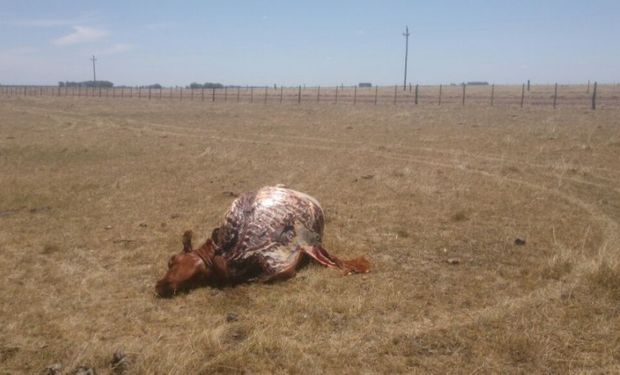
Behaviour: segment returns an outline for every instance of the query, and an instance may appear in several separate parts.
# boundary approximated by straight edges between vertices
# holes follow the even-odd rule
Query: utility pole
[[[408,30],[408,26],[406,26],[406,30],[404,34],[403,32],[403,36],[405,36],[406,40],[405,62],[404,71],[404,77],[403,90],[406,91],[407,81],[407,70],[408,50],[408,41],[410,34]]]
[[[93,55],[91,59],[92,60],[93,68],[93,83],[96,83],[96,74],[95,63],[96,59],[94,55]]]

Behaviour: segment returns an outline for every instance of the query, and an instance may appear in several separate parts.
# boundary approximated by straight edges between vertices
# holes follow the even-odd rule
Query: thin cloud
[[[7,21],[0,21],[0,24],[5,24],[11,26],[22,27],[47,28],[69,26],[91,22],[96,16],[96,12],[84,12],[73,18],[51,18],[29,19],[11,19],[7,16]]]
[[[73,26],[74,32],[59,38],[53,40],[52,44],[60,46],[73,45],[73,44],[86,43],[93,42],[101,39],[110,33],[106,30],[83,26]]]
[[[118,44],[114,44],[107,48],[98,52],[97,55],[110,55],[117,54],[129,51],[133,49],[133,45],[126,43],[116,43]]]

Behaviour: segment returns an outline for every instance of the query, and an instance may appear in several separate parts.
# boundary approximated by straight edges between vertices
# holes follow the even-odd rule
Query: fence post
[[[283,86],[281,86],[280,89],[280,103],[284,102],[283,101]]]
[[[523,108],[524,102],[525,88],[525,84],[522,85],[522,89],[521,98],[520,107]]]
[[[374,101],[374,105],[377,105],[378,93],[378,86],[375,86],[375,92]]]
[[[320,86],[318,86],[317,95],[317,103],[321,102],[320,101]]]
[[[224,101],[227,102],[227,87],[228,86],[224,87]]]
[[[530,92],[530,81],[528,78],[527,83],[527,91]]]
[[[298,92],[298,104],[302,103],[301,102],[301,85],[299,85]]]
[[[354,86],[354,97],[353,102],[354,106],[356,104],[357,90],[357,86]]]
[[[495,86],[496,85],[492,84],[491,89],[491,106],[494,106],[494,90]]]
[[[554,88],[553,106],[554,110],[556,108],[557,100],[558,85],[556,82]]]
[[[415,105],[418,105],[418,94],[419,86],[417,83],[415,86]]]
[[[441,106],[442,98],[442,84],[440,84],[439,87],[439,93],[438,106]]]
[[[241,101],[240,100],[240,87],[237,87],[237,102]]]
[[[596,106],[597,90],[597,82],[595,81],[593,86],[592,103],[592,110],[596,110]]]
[[[588,80],[587,88],[587,92],[589,95],[590,91],[590,80]]]
[[[162,97],[162,93],[163,89],[161,86],[159,89],[159,98],[161,101]]]
[[[213,87],[212,90],[212,102],[215,102],[215,87]]]
[[[339,103],[338,102],[338,86],[336,86],[335,99],[335,104]]]
[[[254,89],[253,85],[250,89],[250,103],[253,103],[253,93]]]
[[[394,95],[393,104],[396,105],[397,97],[397,87],[395,84],[394,89],[395,89],[394,91]]]
[[[204,87],[201,87],[201,101],[204,101]],[[192,88],[192,92],[193,94],[193,90]]]
[[[462,106],[465,106],[466,90],[466,85],[464,82],[462,85]]]
[[[151,90],[152,90],[150,86],[148,89],[148,99],[151,100]]]

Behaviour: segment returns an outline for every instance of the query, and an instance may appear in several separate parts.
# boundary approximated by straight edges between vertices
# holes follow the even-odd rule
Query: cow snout
[[[159,297],[165,298],[169,298],[173,296],[175,292],[175,288],[168,281],[164,279],[161,280],[156,283],[156,292]]]

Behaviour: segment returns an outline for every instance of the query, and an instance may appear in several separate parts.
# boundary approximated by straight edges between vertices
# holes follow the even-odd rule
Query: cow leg
[[[362,257],[344,261],[330,254],[320,245],[307,245],[302,247],[303,252],[308,255],[319,263],[327,267],[339,269],[343,271],[346,276],[352,273],[366,273],[370,271],[370,264],[366,258]]]

